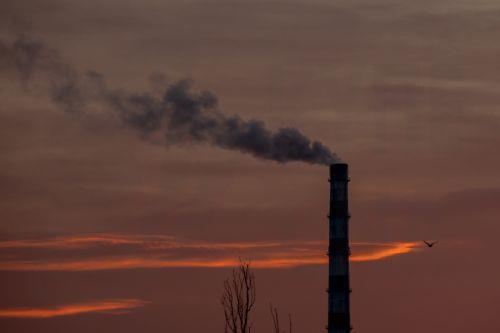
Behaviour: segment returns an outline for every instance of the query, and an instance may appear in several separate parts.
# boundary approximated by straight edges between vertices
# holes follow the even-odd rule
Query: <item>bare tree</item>
[[[221,299],[221,304],[224,310],[225,322],[225,333],[251,333],[252,323],[250,317],[250,312],[254,306],[256,297],[255,278],[253,273],[250,269],[250,263],[245,261],[240,260],[240,265],[232,271],[232,275],[224,281],[224,290]]]
[[[285,330],[281,331],[280,326],[279,316],[278,309],[271,304],[273,303],[270,303],[270,312],[273,320],[274,328],[274,333],[285,333]],[[288,316],[289,324],[289,333],[292,333],[292,321],[290,313]]]

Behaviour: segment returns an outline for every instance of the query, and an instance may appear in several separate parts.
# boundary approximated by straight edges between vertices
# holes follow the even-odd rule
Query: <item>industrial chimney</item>
[[[348,210],[348,165],[343,163],[330,164],[330,211],[328,216],[329,220],[329,247],[328,251],[329,261],[328,313],[328,333],[347,333],[351,331],[350,320],[350,298],[349,275],[349,257],[350,251],[349,244],[348,221],[350,216]]]

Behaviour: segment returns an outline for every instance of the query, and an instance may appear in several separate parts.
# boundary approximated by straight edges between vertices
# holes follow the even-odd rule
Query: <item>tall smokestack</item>
[[[343,163],[330,164],[330,198],[329,225],[329,248],[328,252],[329,260],[328,314],[328,333],[347,333],[351,331],[350,320],[350,298],[349,275],[349,257],[350,251],[349,244],[348,221],[350,216],[348,209],[348,165]]]

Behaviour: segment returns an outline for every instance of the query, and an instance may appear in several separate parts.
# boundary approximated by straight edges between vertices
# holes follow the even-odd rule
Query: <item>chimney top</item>
[[[330,178],[333,179],[343,179],[347,180],[348,178],[348,164],[346,163],[335,163],[330,165]]]

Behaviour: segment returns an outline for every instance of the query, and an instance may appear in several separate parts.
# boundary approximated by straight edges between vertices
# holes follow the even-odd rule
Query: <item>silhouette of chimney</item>
[[[348,209],[348,165],[344,163],[335,163],[330,166],[330,211],[328,216],[329,220],[329,247],[328,251],[329,261],[328,313],[328,333],[347,333],[351,331],[350,320],[350,297],[349,274],[349,259],[350,251],[349,244],[348,221],[350,216]]]

